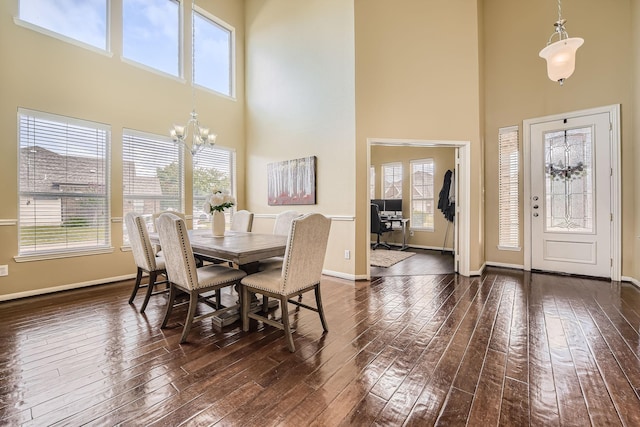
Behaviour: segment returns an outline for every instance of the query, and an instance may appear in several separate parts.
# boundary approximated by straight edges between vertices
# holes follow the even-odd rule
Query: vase
[[[225,216],[223,212],[218,211],[214,211],[212,219],[212,232],[214,237],[220,237],[224,236],[225,230]]]

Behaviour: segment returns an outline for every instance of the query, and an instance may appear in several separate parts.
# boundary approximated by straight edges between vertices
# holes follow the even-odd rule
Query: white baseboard
[[[486,266],[490,266],[506,268],[522,270],[524,270],[524,265],[512,264],[505,263],[491,262],[486,262],[485,264]]]
[[[486,263],[483,263],[479,270],[475,271],[470,271],[469,274],[471,276],[480,276],[483,274],[484,270],[486,267]]]
[[[322,272],[323,275],[334,277],[351,281],[360,280],[366,280],[366,276],[358,276],[351,274],[346,274],[346,273],[329,270],[324,269]]]
[[[620,281],[629,282],[638,288],[640,288],[640,280],[636,279],[632,277],[626,276],[622,276]]]
[[[63,291],[98,285],[125,280],[135,279],[136,275],[132,274],[130,275],[126,275],[100,279],[89,281],[65,285],[16,293],[3,295],[0,295],[0,301],[7,301],[22,298],[41,295]]]

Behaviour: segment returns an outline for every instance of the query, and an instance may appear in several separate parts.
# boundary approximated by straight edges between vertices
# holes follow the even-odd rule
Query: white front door
[[[610,118],[609,113],[596,113],[558,120],[535,123],[530,127],[531,153],[531,176],[530,207],[529,211],[531,228],[531,269],[611,278],[612,257],[611,253],[612,221],[611,182],[612,168],[611,163]]]

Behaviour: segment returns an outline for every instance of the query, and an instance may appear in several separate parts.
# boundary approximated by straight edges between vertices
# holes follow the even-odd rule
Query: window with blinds
[[[19,255],[33,255],[70,252],[84,252],[110,248],[109,169],[110,127],[103,124],[23,109],[18,109],[19,131],[19,225]]]
[[[125,129],[123,133],[123,216],[130,212],[135,212],[144,215],[149,230],[153,230],[152,217],[153,213],[169,210],[184,212],[183,196],[184,192],[184,151],[165,136],[161,136]],[[123,243],[128,244],[127,226],[123,225]]]
[[[512,250],[520,250],[519,230],[520,228],[519,211],[519,160],[518,137],[518,126],[499,128],[499,245],[499,249]]]
[[[414,229],[434,230],[434,161],[431,159],[411,160],[411,187],[412,191],[411,198],[411,228]]]
[[[236,169],[235,158],[235,151],[224,148],[215,147],[211,149],[202,150],[193,158],[193,220],[194,228],[208,228],[211,220],[210,213],[204,211],[203,206],[207,197],[211,195],[214,189],[218,189],[228,191],[235,196],[236,192],[235,183],[236,179],[235,174]],[[224,211],[228,221],[230,215],[234,211],[235,207]]]
[[[370,170],[370,199],[375,199],[375,167],[371,165]]]
[[[382,165],[382,199],[402,199],[402,184],[403,180],[402,171],[402,163],[390,163]]]

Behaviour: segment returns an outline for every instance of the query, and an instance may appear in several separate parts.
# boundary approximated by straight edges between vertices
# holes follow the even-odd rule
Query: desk
[[[398,230],[393,228],[393,223],[396,222],[401,224],[402,230],[402,236],[403,238],[402,245],[399,250],[405,250],[409,247],[406,242],[407,229],[407,225],[410,220],[409,218],[393,217],[381,217],[381,221],[391,223],[391,230]]]
[[[248,274],[257,273],[260,260],[276,256],[284,256],[288,236],[232,231],[226,231],[224,237],[213,237],[211,229],[187,230],[194,255],[200,255],[210,258],[214,258],[235,263],[241,269]],[[214,324],[219,327],[228,325],[239,319],[239,313],[229,313],[222,318],[213,315]],[[149,237],[152,244],[160,244],[158,233],[149,233]],[[277,304],[277,300],[272,301]]]

